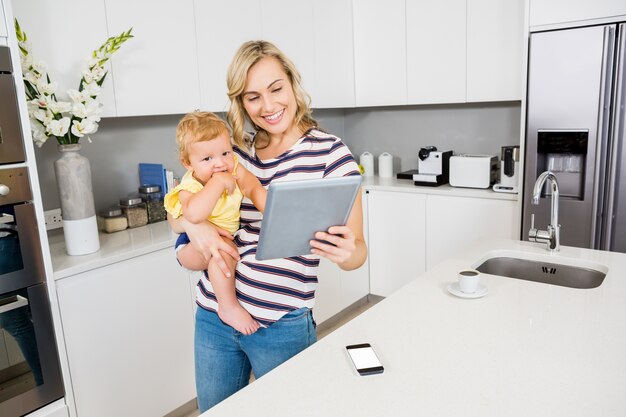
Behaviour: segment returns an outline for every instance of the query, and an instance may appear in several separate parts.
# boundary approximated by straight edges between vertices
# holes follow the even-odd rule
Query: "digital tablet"
[[[346,224],[361,183],[361,175],[337,177],[308,180],[273,182],[269,186],[256,255],[256,260],[262,260],[282,258],[311,254],[311,247],[309,241],[313,239],[316,232],[321,231],[327,231],[329,227]]]

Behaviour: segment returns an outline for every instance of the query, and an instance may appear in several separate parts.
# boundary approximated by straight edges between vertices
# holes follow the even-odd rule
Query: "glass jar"
[[[109,233],[113,233],[119,231],[125,230],[128,226],[128,220],[122,213],[121,207],[114,206],[100,212],[97,218],[98,226],[100,230]]]
[[[167,214],[164,205],[164,197],[159,185],[146,185],[138,187],[139,195],[147,206],[148,222],[152,223],[166,220]]]
[[[140,197],[131,195],[120,199],[120,206],[123,214],[126,218],[128,223],[128,227],[132,228],[146,225],[148,222],[147,207]]]

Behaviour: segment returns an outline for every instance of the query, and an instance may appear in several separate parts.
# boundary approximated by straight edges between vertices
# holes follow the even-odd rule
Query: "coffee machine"
[[[418,173],[413,175],[413,180],[415,185],[437,186],[448,183],[449,179],[449,162],[453,152],[451,151],[437,151],[436,146],[427,146],[419,150],[418,157]]]
[[[514,193],[518,192],[519,173],[520,145],[514,146],[502,146],[501,152],[500,181],[493,186],[493,190],[497,192]]]

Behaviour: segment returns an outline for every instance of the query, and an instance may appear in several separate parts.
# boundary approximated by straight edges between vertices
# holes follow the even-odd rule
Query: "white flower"
[[[97,96],[100,92],[101,88],[97,83],[94,82],[90,83],[83,84],[83,94],[87,94],[85,95],[89,97],[93,97]]]
[[[46,132],[50,135],[59,137],[64,136],[67,132],[69,128],[70,124],[70,118],[66,117],[61,118],[63,119],[57,120],[53,120],[48,124]]]
[[[48,67],[46,63],[42,61],[38,61],[34,63],[33,62],[32,66],[35,71],[40,74],[45,74],[47,71]]]
[[[33,135],[33,139],[36,145],[40,147],[45,143],[49,136],[46,135],[44,126],[36,120],[31,119],[31,127]]]
[[[100,60],[95,57],[91,57],[87,62],[87,68],[91,69],[92,68],[97,65],[99,61]]]
[[[67,112],[71,110],[72,106],[72,104],[68,102],[58,101],[58,102],[52,99],[48,100],[48,108],[55,114]]]
[[[40,93],[42,94],[51,95],[55,93],[57,88],[57,84],[56,82],[48,83],[42,78],[38,79],[37,87]]]
[[[96,132],[98,128],[97,124],[90,120],[91,119],[86,118],[81,121],[74,120],[73,125],[71,129],[72,134],[78,137],[82,137]]]
[[[37,107],[46,109],[48,106],[48,101],[45,96],[39,96],[30,101],[30,102],[32,105]]]
[[[32,72],[26,72],[23,77],[24,79],[33,85],[37,85],[39,81],[40,77],[41,76]]]
[[[97,66],[93,68],[92,69],[91,71],[94,82],[95,81],[99,81],[103,78],[106,73],[106,70],[101,66]]]
[[[71,100],[75,103],[79,103],[85,101],[86,97],[84,93],[84,92],[73,89],[71,89],[66,91]]]
[[[23,58],[21,61],[22,72],[25,74],[30,71],[31,66],[33,61],[31,56],[29,55],[28,55],[24,57]]]

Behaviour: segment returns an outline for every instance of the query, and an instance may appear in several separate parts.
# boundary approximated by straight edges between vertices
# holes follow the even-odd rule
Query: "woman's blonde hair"
[[[209,112],[196,111],[191,113],[186,114],[179,122],[176,129],[176,141],[178,148],[180,160],[184,163],[189,163],[189,146],[194,143],[212,140],[224,134],[229,136],[229,131],[225,122],[213,113]]]
[[[227,78],[228,95],[230,99],[230,105],[227,115],[227,119],[232,129],[234,143],[241,147],[250,147],[251,143],[244,131],[245,120],[253,124],[243,105],[243,95],[249,70],[253,66],[263,58],[270,57],[277,59],[288,77],[293,90],[297,106],[294,123],[304,132],[312,127],[317,126],[317,122],[311,117],[310,98],[301,85],[301,76],[292,61],[288,58],[272,43],[261,40],[256,41],[248,41],[241,46],[235,55],[228,69]],[[258,136],[267,138],[267,132],[255,126]]]

